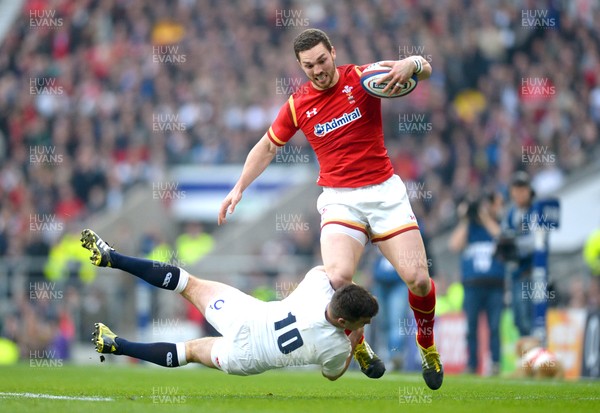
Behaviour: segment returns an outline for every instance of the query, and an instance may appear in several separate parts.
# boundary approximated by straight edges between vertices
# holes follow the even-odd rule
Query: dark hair
[[[331,315],[335,318],[342,318],[350,322],[354,322],[364,317],[373,317],[377,314],[379,307],[377,300],[371,293],[364,288],[355,284],[350,284],[342,287],[335,291],[330,303]]]
[[[528,187],[530,190],[530,199],[534,198],[536,194],[532,186],[530,177],[528,173],[520,170],[521,171],[517,171],[512,175],[510,185],[512,187]]]
[[[330,53],[332,50],[332,45],[330,40],[326,33],[321,30],[317,29],[307,29],[298,35],[295,39],[293,45],[296,58],[299,60],[299,53],[303,51],[309,50],[321,43],[323,43],[326,48]]]
[[[530,178],[528,173],[524,171],[517,171],[512,175],[511,180],[511,186],[519,186],[523,187],[526,186],[530,187],[531,183]]]

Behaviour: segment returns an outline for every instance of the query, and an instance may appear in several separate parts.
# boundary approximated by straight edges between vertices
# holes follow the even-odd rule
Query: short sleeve
[[[322,371],[323,375],[330,377],[334,377],[340,374],[344,369],[347,359],[350,354],[350,349],[347,353],[340,353],[323,363],[322,367]]]
[[[365,69],[373,63],[369,63],[362,65],[354,66],[354,69],[359,76],[360,76]]]
[[[270,140],[277,146],[284,146],[294,135],[298,129],[298,124],[295,109],[293,95],[288,100],[281,108],[275,120],[272,124],[267,133]]]

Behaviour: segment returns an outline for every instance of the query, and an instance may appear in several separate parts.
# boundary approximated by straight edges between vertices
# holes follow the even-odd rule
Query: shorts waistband
[[[348,192],[366,190],[382,185],[396,178],[400,179],[398,175],[394,174],[389,178],[379,183],[364,186],[358,187],[323,187],[323,191],[340,192]]]

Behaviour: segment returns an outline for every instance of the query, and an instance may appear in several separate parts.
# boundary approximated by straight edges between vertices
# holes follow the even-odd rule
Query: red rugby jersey
[[[320,167],[319,177],[317,183],[322,186],[333,187],[359,187],[381,183],[393,175],[393,168],[385,147],[382,125],[380,99],[368,95],[360,85],[360,72],[367,66],[344,65],[338,67],[340,78],[334,87],[324,90],[316,90],[308,81],[295,92],[281,108],[277,117],[268,130],[268,137],[276,146],[284,146],[300,128],[303,132],[316,154]]]

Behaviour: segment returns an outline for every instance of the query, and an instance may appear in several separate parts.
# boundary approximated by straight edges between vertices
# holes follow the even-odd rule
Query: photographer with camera
[[[467,199],[458,206],[459,223],[451,235],[449,241],[449,249],[461,254],[461,261],[462,281],[464,288],[464,302],[463,307],[467,317],[468,373],[476,373],[478,364],[478,322],[480,312],[485,311],[490,335],[489,339],[492,362],[492,375],[499,374],[500,358],[500,319],[503,308],[504,282],[505,271],[503,263],[494,256],[496,248],[495,238],[500,234],[499,218],[503,205],[503,199],[500,193],[489,193],[480,198],[474,199]]]
[[[534,201],[535,193],[531,185],[529,175],[523,171],[517,171],[512,177],[509,190],[512,203],[506,212],[501,224],[501,231],[496,256],[502,261],[511,265],[510,273],[511,277],[511,300],[514,322],[521,336],[528,336],[532,334],[533,305],[531,300],[523,297],[523,292],[530,290],[532,272],[534,264],[535,238],[532,229],[536,228],[536,213],[534,209]]]

